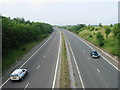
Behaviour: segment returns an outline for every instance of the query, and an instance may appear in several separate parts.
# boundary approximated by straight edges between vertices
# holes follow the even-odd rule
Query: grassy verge
[[[66,51],[66,47],[64,37],[62,34],[62,52],[61,63],[60,76],[60,88],[70,88],[70,83],[69,70],[68,64]]]
[[[18,48],[20,49],[16,49],[9,51],[9,52],[6,56],[2,58],[2,68],[3,72],[9,68],[14,64],[24,55],[28,52],[35,46],[39,43],[43,41],[43,39],[41,39],[41,40],[29,42],[30,43],[25,44],[20,47]]]
[[[106,39],[105,29],[98,29],[97,31],[93,30],[93,31],[88,30],[84,30],[80,32],[79,31],[79,36],[80,36],[90,42],[102,49],[108,53],[113,55],[118,56],[118,40],[114,38],[112,31],[108,36]],[[99,46],[98,42],[99,42],[96,37],[96,36],[99,31],[103,36],[104,38],[104,45],[103,46]]]

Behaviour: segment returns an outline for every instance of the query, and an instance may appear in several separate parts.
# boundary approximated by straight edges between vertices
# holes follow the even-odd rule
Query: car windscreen
[[[19,75],[15,74],[13,75],[10,76],[12,77],[17,77]]]
[[[93,53],[93,55],[98,55],[97,51],[96,53]]]

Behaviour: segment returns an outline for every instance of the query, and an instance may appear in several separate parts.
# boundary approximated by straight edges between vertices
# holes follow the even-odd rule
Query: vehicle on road
[[[91,54],[92,58],[99,58],[100,56],[97,51],[93,51],[89,54]]]
[[[18,81],[23,79],[27,74],[27,69],[17,69],[11,73],[10,78],[11,81],[16,81],[17,80]]]

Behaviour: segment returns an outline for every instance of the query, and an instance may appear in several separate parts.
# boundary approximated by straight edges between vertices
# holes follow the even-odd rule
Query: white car
[[[27,69],[16,69],[15,71],[11,73],[10,77],[11,78],[9,79],[13,81],[14,80],[22,80],[23,78],[23,76],[24,78],[26,74],[27,76]]]

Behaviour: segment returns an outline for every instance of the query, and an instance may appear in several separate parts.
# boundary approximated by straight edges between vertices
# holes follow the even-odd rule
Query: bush
[[[100,28],[95,28],[96,31],[100,30],[98,29]]]
[[[89,35],[89,37],[94,37],[91,35]]]
[[[103,24],[99,23],[99,27],[102,27],[102,25]]]
[[[110,27],[113,27],[113,24],[110,24]]]
[[[99,46],[103,46],[104,44],[104,40],[103,36],[99,31],[96,36],[96,37],[98,41]]]
[[[111,28],[107,26],[108,27],[105,27],[106,38],[107,38],[111,31]]]
[[[119,24],[115,24],[113,28],[113,32],[115,37],[118,39],[118,38],[120,34],[120,22]]]
[[[96,33],[93,33],[93,35],[96,35]]]
[[[94,29],[95,28],[91,26],[90,31],[93,31]]]

